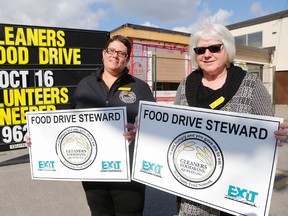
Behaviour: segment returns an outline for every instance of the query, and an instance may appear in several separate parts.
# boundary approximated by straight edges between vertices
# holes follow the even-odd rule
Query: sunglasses
[[[207,47],[197,47],[193,48],[194,52],[198,55],[204,54],[206,51],[207,48],[211,53],[215,53],[220,51],[221,50],[221,46],[224,44],[214,44],[216,45],[212,45]]]

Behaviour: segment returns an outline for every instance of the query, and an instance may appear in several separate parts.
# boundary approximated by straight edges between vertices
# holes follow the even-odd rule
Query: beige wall
[[[168,53],[152,53],[157,56],[156,61],[156,78],[157,82],[179,82],[185,77],[187,73],[186,62],[185,57],[184,55]]]

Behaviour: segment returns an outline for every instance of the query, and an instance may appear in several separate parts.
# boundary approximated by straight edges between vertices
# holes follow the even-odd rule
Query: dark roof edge
[[[139,30],[143,30],[156,32],[165,33],[174,34],[178,34],[186,36],[190,36],[190,33],[188,33],[177,31],[170,30],[158,28],[156,27],[145,26],[133,24],[127,23],[111,31],[111,33],[112,33],[121,29],[125,27],[127,27]]]
[[[226,27],[230,30],[238,29],[241,28],[254,25],[259,24],[266,22],[275,20],[280,19],[287,17],[288,17],[288,10],[284,10],[286,11],[281,11],[277,13],[272,14],[260,17],[237,23],[229,25],[226,25]]]

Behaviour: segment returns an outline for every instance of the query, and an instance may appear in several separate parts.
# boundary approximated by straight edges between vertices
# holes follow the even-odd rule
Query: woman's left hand
[[[127,139],[129,144],[135,139],[136,135],[136,133],[138,125],[138,120],[136,116],[134,124],[130,123],[129,123],[126,125],[124,126],[127,128],[127,132],[124,132],[123,135],[125,138],[126,139]]]
[[[283,143],[288,143],[288,123],[281,123],[280,125],[280,129],[274,132],[275,137],[278,141],[278,146],[282,146],[285,144]]]

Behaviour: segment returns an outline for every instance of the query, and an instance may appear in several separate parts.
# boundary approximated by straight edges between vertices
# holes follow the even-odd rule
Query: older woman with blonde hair
[[[191,36],[190,49],[192,62],[197,69],[195,70],[181,82],[178,88],[176,96],[175,104],[227,111],[241,113],[245,113],[259,115],[273,116],[271,100],[269,93],[259,78],[252,74],[233,64],[236,51],[234,38],[230,32],[225,26],[218,24],[206,24],[199,29],[196,33]],[[203,216],[220,215],[231,215],[193,201],[182,198],[180,206],[179,216],[192,216],[199,215]],[[278,145],[282,145],[283,141],[287,136],[287,131],[283,130],[275,131],[275,138],[280,140]],[[288,128],[288,124],[281,124],[282,129]]]

